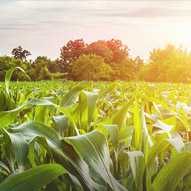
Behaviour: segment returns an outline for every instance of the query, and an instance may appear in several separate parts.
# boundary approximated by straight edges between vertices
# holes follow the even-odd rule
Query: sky
[[[131,56],[140,56],[145,59],[148,59],[150,51],[154,48],[163,47],[168,44],[173,44],[184,47],[186,49],[191,50],[191,1],[155,0],[146,1],[142,0],[0,0],[0,55],[6,55],[10,53],[12,49],[20,45],[26,49],[31,51],[33,58],[40,55],[55,58],[59,57],[60,49],[67,41],[82,38],[87,42],[90,42],[102,39],[105,40],[113,38],[123,40],[121,41],[129,47]]]

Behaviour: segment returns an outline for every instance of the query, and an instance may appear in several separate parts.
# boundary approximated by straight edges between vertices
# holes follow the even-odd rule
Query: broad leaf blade
[[[42,165],[31,169],[19,174],[13,175],[7,178],[4,182],[0,184],[0,191],[35,191],[48,184],[58,177],[59,176],[64,174],[65,173],[66,173],[65,169],[61,166],[56,164],[49,164],[47,165]]]

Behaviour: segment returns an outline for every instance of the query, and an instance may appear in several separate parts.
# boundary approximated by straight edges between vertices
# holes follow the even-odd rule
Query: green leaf
[[[20,70],[22,72],[30,79],[30,78],[26,73],[21,67],[17,67],[12,69],[11,69],[6,72],[5,79],[5,89],[7,94],[9,95],[10,94],[9,87],[10,86],[10,82],[12,75],[15,70]]]
[[[11,110],[5,111],[1,111],[0,114],[0,119],[1,123],[0,125],[0,129],[3,128],[7,127],[10,124],[14,122],[16,118],[19,113],[20,112],[26,109],[31,108],[37,106],[42,109],[48,107],[56,107],[56,105],[50,101],[45,99],[37,99],[39,100],[33,99],[35,100],[30,100],[15,108]],[[37,120],[41,120],[46,116],[42,114],[38,116]]]
[[[139,168],[138,170],[139,165],[138,162],[139,162],[138,160],[141,156],[143,159],[144,155],[141,151],[130,151],[132,152],[127,152],[128,155],[131,168],[134,179],[136,179],[138,172],[139,174]]]
[[[28,145],[26,141],[24,136],[22,134],[18,133],[11,133],[4,129],[2,131],[4,135],[4,141],[6,141],[7,142],[6,147],[6,151],[10,156],[13,153],[14,156],[12,156],[16,159],[18,166],[19,170],[21,170],[22,171],[25,166],[27,158],[28,150]]]
[[[89,92],[84,90],[83,92],[86,96],[87,101],[88,117],[88,123],[91,123],[95,117],[96,106],[96,102],[98,97],[98,93],[96,92]]]
[[[63,115],[58,115],[60,116],[53,116],[53,120],[56,126],[56,127],[58,130],[61,136],[64,136],[64,132],[67,128],[68,130],[69,124],[68,125],[69,121],[69,120],[67,116]]]
[[[163,167],[154,180],[153,185],[153,190],[156,191],[175,191],[178,185],[183,178],[190,173],[191,173],[191,153],[186,152],[184,153],[180,153],[170,160],[168,164]]]
[[[42,165],[31,169],[21,173],[9,176],[5,181],[0,184],[0,191],[36,191],[42,187],[50,183],[59,176],[60,176],[66,173],[66,171],[62,166],[55,164],[48,164],[46,165]]]
[[[89,191],[91,190],[95,190],[95,188],[99,187],[93,180],[90,176],[88,166],[85,161],[83,161],[79,154],[73,148],[73,147],[68,144],[61,141],[59,136],[57,132],[52,128],[48,127],[44,124],[32,121],[30,121],[12,129],[13,132],[22,134],[30,142],[32,142],[35,138],[40,137],[45,137],[48,145],[47,149],[51,150],[54,156],[54,160],[58,163],[64,166],[65,169],[79,180],[85,190]]]
[[[90,170],[91,176],[93,176],[98,182],[98,184],[105,186],[109,185],[110,189],[114,191],[125,191],[126,189],[121,185],[118,182],[112,175],[110,171],[111,160],[109,154],[109,152],[106,140],[104,136],[100,133],[96,131],[92,132],[84,135],[66,138],[63,140],[65,141],[69,144],[73,146],[73,147],[79,154],[89,166],[91,171]]]
[[[129,113],[128,112],[129,107],[130,106],[126,105],[122,107],[114,116],[112,120],[113,124],[117,124],[120,128],[124,127],[126,124],[127,118],[129,117]]]
[[[62,101],[61,105],[65,107],[66,107],[74,103],[75,100],[79,94],[81,90],[83,90],[85,86],[84,84],[79,84],[74,87],[65,95],[64,96],[62,100]]]

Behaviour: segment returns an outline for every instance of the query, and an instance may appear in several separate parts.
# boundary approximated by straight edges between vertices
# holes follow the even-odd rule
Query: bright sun
[[[173,34],[172,38],[174,42],[174,43],[178,44],[182,44],[188,46],[186,47],[191,48],[191,24],[188,20],[188,22],[180,23],[176,23],[174,28],[170,29],[171,33]]]

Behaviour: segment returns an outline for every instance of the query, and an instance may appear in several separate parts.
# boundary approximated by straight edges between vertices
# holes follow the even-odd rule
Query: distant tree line
[[[0,80],[4,80],[5,72],[11,68],[19,66],[23,68],[31,78],[33,80],[69,79],[70,80],[87,80],[102,81],[125,80],[127,81],[132,80],[138,80],[154,82],[191,82],[191,53],[181,48],[178,48],[172,45],[169,45],[163,48],[155,49],[150,52],[149,60],[145,62],[139,57],[134,58],[130,56],[128,47],[119,40],[114,39],[108,40],[100,40],[90,43],[85,43],[83,39],[79,39],[75,40],[71,40],[62,47],[60,51],[60,56],[57,60],[52,60],[44,56],[39,56],[33,61],[27,58],[31,55],[30,51],[24,49],[20,46],[12,50],[12,56],[0,56]],[[24,74],[14,72],[13,80],[27,80]]]

